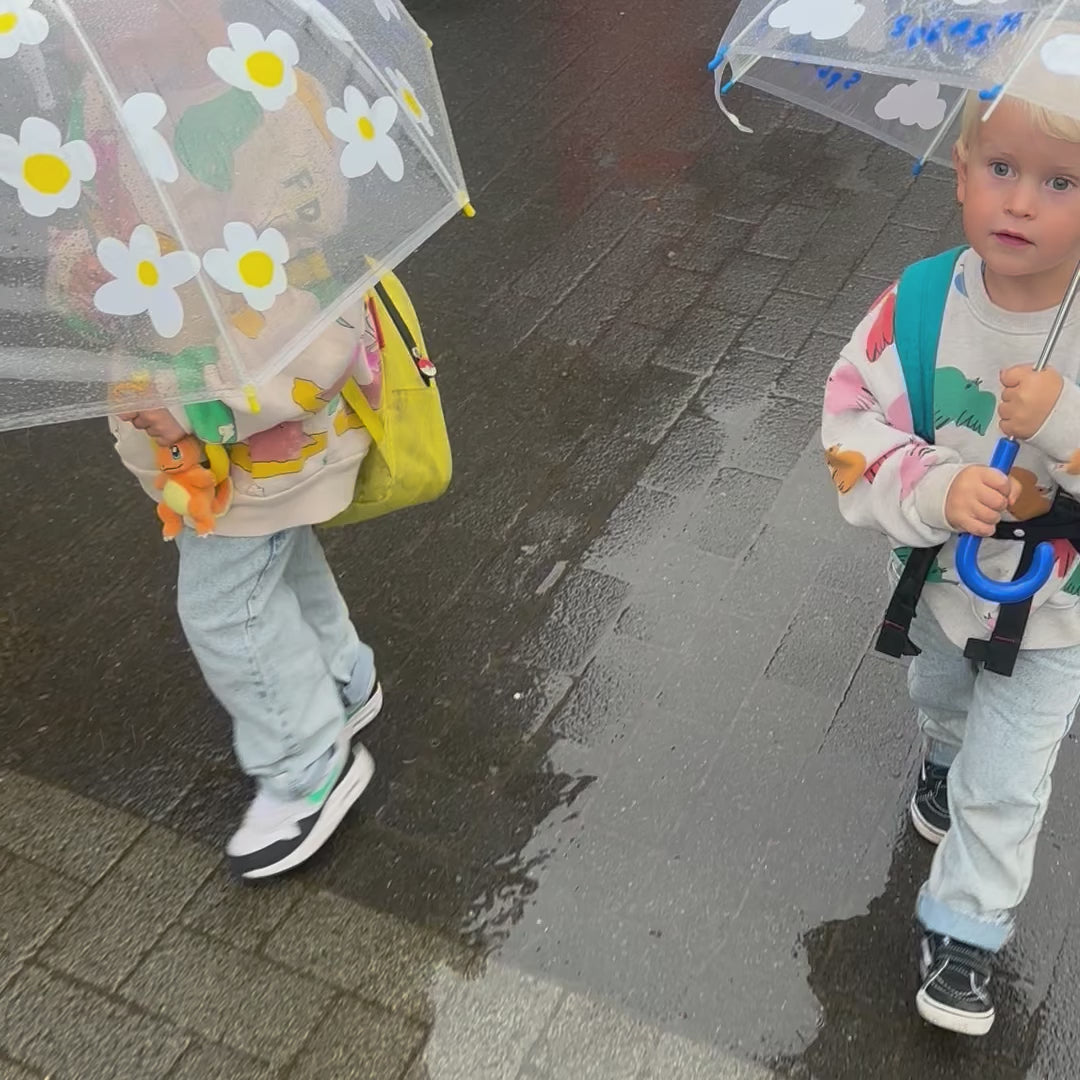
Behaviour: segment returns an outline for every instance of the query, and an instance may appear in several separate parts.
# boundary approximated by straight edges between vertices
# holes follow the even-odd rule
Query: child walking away
[[[842,513],[849,522],[883,531],[896,547],[890,570],[897,585],[878,644],[882,651],[913,656],[908,683],[924,739],[924,758],[909,812],[915,829],[938,848],[915,907],[921,938],[919,1013],[934,1025],[974,1036],[988,1032],[995,1017],[990,985],[995,956],[1011,935],[1014,913],[1031,882],[1035,846],[1050,795],[1052,770],[1080,698],[1080,509],[1071,496],[1080,496],[1080,318],[1069,318],[1054,355],[1055,369],[1032,370],[1080,255],[1080,122],[1007,96],[984,122],[985,102],[970,94],[954,153],[967,247],[911,268],[879,299],[842,352],[825,386],[823,438]],[[1030,602],[997,608],[964,588],[953,565],[958,532],[984,537],[980,562],[986,575],[1006,581],[1027,569],[1035,540],[1051,540],[1058,555],[1054,574]],[[1002,433],[1022,442],[1016,466],[1008,477],[984,465]],[[931,393],[915,393],[921,341]]]
[[[371,649],[359,639],[312,526],[332,518],[352,502],[358,471],[372,440],[337,394],[340,387],[358,372],[364,312],[350,310],[260,391],[260,412],[252,413],[242,396],[225,399],[237,441],[228,446],[234,492],[230,509],[215,521],[213,535],[203,536],[186,527],[175,538],[179,552],[178,607],[185,634],[208,686],[232,719],[235,751],[242,770],[256,781],[257,794],[225,850],[232,871],[241,877],[259,878],[281,873],[307,860],[324,844],[369,783],[375,768],[369,753],[353,736],[376,717],[383,703]],[[121,458],[152,496],[160,499],[154,443],[167,448],[183,442],[190,432],[171,411],[159,410],[119,416],[112,424]],[[266,314],[266,333],[292,325],[295,305],[316,304],[308,294],[290,290]]]

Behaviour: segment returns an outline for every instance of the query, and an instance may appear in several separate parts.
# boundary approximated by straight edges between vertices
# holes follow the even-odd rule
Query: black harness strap
[[[966,658],[983,663],[987,670],[1006,677],[1012,676],[1020,650],[1020,646],[1032,606],[1032,597],[1020,602],[1001,605],[990,639],[969,638],[964,653]],[[1038,541],[1026,539],[1014,579],[1023,575],[1030,568]]]
[[[912,550],[889,603],[876,646],[877,651],[896,658],[919,655],[920,651],[910,640],[909,631],[925,581],[942,546]],[[1026,522],[1001,522],[995,530],[994,537],[1024,543],[1014,580],[1022,575],[1030,568],[1037,545],[1042,541],[1065,539],[1080,553],[1080,503],[1059,489],[1050,512]],[[970,638],[965,649],[965,657],[984,664],[986,670],[1008,677],[1012,675],[1032,606],[1032,598],[1025,601],[1001,606],[996,623],[989,639]]]
[[[929,548],[912,548],[897,585],[890,600],[876,644],[876,651],[896,658],[919,655],[921,650],[910,641],[909,632],[923,588],[934,561],[944,545]]]

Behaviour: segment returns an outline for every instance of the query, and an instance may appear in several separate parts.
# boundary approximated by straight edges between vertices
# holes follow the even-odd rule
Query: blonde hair
[[[1010,96],[1005,99],[1023,110],[1032,128],[1050,137],[1080,144],[1080,119],[1052,109],[1024,98]],[[965,95],[960,132],[955,143],[955,149],[961,160],[966,160],[968,150],[975,138],[977,129],[984,113],[991,103],[981,99],[978,92],[970,90]]]

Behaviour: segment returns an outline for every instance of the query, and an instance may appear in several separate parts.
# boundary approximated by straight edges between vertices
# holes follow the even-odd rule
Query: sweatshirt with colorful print
[[[211,433],[190,422],[199,410],[173,411],[179,423],[205,441],[224,442],[229,455],[234,493],[231,507],[215,522],[215,531],[222,536],[262,536],[289,528],[322,523],[334,517],[352,501],[358,471],[371,443],[370,435],[339,393],[346,382],[354,377],[367,397],[381,391],[378,352],[363,303],[351,307],[283,370],[258,388],[259,412],[253,412],[243,393],[222,396],[214,414],[223,422]],[[113,417],[110,421],[119,456],[153,499],[161,500],[161,492],[154,487],[157,474],[154,445],[145,433]],[[283,337],[301,320],[318,316],[318,303],[309,292],[289,288],[266,314],[258,345],[263,353],[272,348],[275,333]],[[253,348],[250,338],[234,329],[232,345],[242,353]]]
[[[921,596],[950,639],[962,648],[969,638],[988,639],[998,616],[998,607],[972,593],[959,582],[955,567],[956,535],[945,518],[945,501],[952,481],[965,465],[987,465],[1000,435],[996,412],[1000,372],[1015,365],[1035,364],[1056,312],[1017,313],[993,304],[984,285],[982,259],[970,248],[960,255],[946,303],[938,347],[934,388],[935,444],[929,445],[914,434],[906,386],[894,340],[895,284],[885,291],[859,325],[827,379],[821,436],[843,516],[850,523],[883,531],[894,547],[894,566],[905,561],[911,548],[943,545]],[[1005,520],[1027,521],[1048,511],[1058,487],[1080,497],[1080,316],[1068,320],[1051,361],[1065,378],[1061,396],[1041,429],[1021,446],[1013,474],[1023,492]],[[1021,647],[1028,649],[1060,648],[1080,644],[1080,560],[1070,541],[1054,541],[1056,560],[1050,580],[1036,595]],[[991,538],[981,541],[980,566],[988,576],[1008,581],[1018,567],[1022,543]]]

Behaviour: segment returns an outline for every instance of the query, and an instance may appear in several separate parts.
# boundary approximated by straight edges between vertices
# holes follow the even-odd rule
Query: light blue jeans
[[[187,528],[176,538],[179,552],[178,609],[184,632],[210,690],[232,718],[235,753],[243,771],[257,780],[260,787],[283,799],[298,798],[319,787],[349,706],[364,700],[374,680],[373,651],[360,641],[314,530],[306,526],[263,537],[198,537]]]
[[[1024,898],[1031,881],[1036,843],[1051,790],[1051,772],[1080,700],[1080,647],[1021,651],[1011,678],[989,673],[969,660],[946,636],[925,605],[911,627],[911,638],[922,650],[909,669],[909,687],[931,762],[949,766],[948,795],[951,825],[934,858],[929,879],[922,887],[917,903],[917,918],[929,929],[994,952],[1003,946],[1012,932],[1012,911]]]

